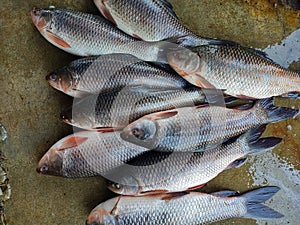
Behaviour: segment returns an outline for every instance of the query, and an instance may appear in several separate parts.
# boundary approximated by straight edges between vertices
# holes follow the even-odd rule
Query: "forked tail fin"
[[[285,215],[283,215],[276,211],[262,204],[261,204],[269,199],[280,190],[280,188],[275,186],[267,186],[265,187],[259,188],[255,190],[247,192],[240,197],[242,197],[246,199],[247,212],[243,217],[247,218],[251,218],[258,219],[258,218],[265,219],[272,219],[281,218]]]
[[[275,106],[273,102],[273,98],[267,98],[269,99],[265,99],[258,101],[256,105],[254,106],[258,109],[264,109],[267,114],[268,119],[267,123],[275,122],[283,120],[290,118],[297,117],[295,116],[299,115],[300,111],[298,110],[293,109],[284,107]]]
[[[247,155],[249,154],[253,154],[273,149],[276,146],[282,141],[282,138],[271,137],[267,137],[261,138],[260,137],[263,133],[264,132],[267,125],[262,125],[258,127],[256,127],[251,129],[241,136],[240,137],[241,141],[242,139],[243,144],[245,144],[249,147],[246,150],[245,154]]]

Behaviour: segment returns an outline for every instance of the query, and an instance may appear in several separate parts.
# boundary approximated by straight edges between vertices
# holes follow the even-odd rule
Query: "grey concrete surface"
[[[49,225],[84,224],[87,216],[93,207],[114,195],[106,189],[103,179],[99,177],[86,179],[67,179],[40,175],[35,171],[38,161],[51,145],[61,138],[73,132],[71,127],[60,121],[59,116],[60,110],[66,105],[71,103],[71,98],[51,88],[44,79],[46,74],[72,61],[76,58],[58,49],[49,43],[43,38],[32,24],[29,12],[33,6],[46,7],[50,5],[88,12],[98,13],[92,1],[86,0],[27,0],[2,0],[0,4],[1,22],[1,30],[0,43],[1,47],[0,102],[0,121],[7,129],[9,137],[0,147],[7,157],[4,163],[7,169],[12,187],[12,198],[6,203],[6,214],[9,225]],[[191,29],[203,36],[234,40],[246,46],[264,48],[280,41],[300,26],[300,12],[281,5],[276,0],[217,0],[213,1],[205,0],[170,0],[178,16]],[[285,138],[285,142],[273,150],[273,154],[280,159],[284,159],[296,169],[300,170],[300,127],[298,118],[269,126],[267,134]],[[248,170],[252,164],[248,163],[243,167],[224,172],[205,187],[205,191],[228,189],[245,191],[255,187]],[[245,219],[232,219],[218,224],[256,224],[255,220]],[[294,224],[300,219],[298,213],[294,218],[288,215],[276,224]],[[300,108],[300,101],[290,100],[277,100],[282,104]],[[300,70],[300,62],[292,64],[291,68]],[[278,193],[280,202],[291,201]],[[295,215],[297,209],[291,209],[291,215]],[[281,211],[281,208],[274,205],[275,210]],[[286,129],[289,124],[293,129]],[[265,181],[264,185],[271,184]],[[298,196],[300,191],[298,185]]]

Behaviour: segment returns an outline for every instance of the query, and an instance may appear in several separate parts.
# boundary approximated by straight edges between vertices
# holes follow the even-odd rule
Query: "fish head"
[[[146,147],[151,148],[155,147],[152,145],[154,144],[158,125],[156,121],[151,119],[151,118],[144,117],[142,118],[137,120],[133,122],[123,129],[120,135],[122,139],[132,143],[140,145]]]
[[[139,183],[135,178],[131,177],[123,176],[121,179],[123,180],[119,182],[119,183],[111,181],[107,181],[107,185],[108,189],[118,194],[125,195],[136,195],[140,193],[140,187]]]
[[[56,149],[50,149],[41,159],[38,164],[37,171],[39,173],[48,175],[61,176],[62,174],[62,164],[63,166],[62,152]]]
[[[182,76],[187,76],[196,72],[200,66],[200,61],[201,63],[200,57],[194,52],[186,48],[184,48],[180,47],[173,50],[170,50],[167,54],[167,59],[169,64],[176,72]]]
[[[56,89],[72,96],[74,95],[73,93],[76,88],[76,86],[72,75],[72,71],[71,71],[66,68],[61,68],[51,73],[46,76],[46,79],[50,85],[51,86]]]
[[[53,9],[43,9],[35,7],[31,10],[30,14],[31,13],[32,20],[34,24],[37,28],[40,31],[48,29],[51,27],[51,23],[53,16]]]
[[[119,224],[116,218],[112,216],[109,212],[111,212],[114,208],[115,204],[117,204],[117,202],[112,205],[110,202],[110,201],[102,203],[94,209],[92,211],[89,215],[86,221],[86,225],[115,225]],[[111,209],[105,209],[109,206]],[[110,205],[108,205],[108,203],[110,204]],[[107,207],[105,207],[107,204]]]

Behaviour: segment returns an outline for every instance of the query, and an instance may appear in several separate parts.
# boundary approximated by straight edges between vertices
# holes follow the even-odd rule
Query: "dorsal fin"
[[[170,3],[166,0],[160,0],[159,2],[174,16],[178,19],[177,15],[176,14],[173,9],[173,6],[170,4],[172,3]]]
[[[264,52],[260,50],[251,48],[243,47],[244,50],[248,52],[264,59],[270,62],[274,63],[274,61],[268,57],[267,53]]]

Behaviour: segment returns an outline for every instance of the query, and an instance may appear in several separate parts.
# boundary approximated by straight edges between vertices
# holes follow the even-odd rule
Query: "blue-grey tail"
[[[240,196],[246,199],[247,213],[242,216],[246,218],[263,219],[273,219],[285,217],[282,214],[260,203],[263,203],[269,199],[274,195],[280,190],[280,188],[275,186],[267,186],[254,190],[250,191]]]
[[[276,146],[282,141],[282,138],[271,137],[261,138],[260,137],[263,133],[265,130],[267,125],[261,125],[261,126],[254,128],[246,132],[244,135],[246,135],[246,139],[249,147],[249,151],[248,154],[253,154],[273,149]]]
[[[297,110],[289,108],[277,106],[274,105],[274,101],[273,98],[266,98],[268,99],[264,99],[257,102],[256,107],[261,108],[263,108],[266,112],[268,116],[268,121],[266,122],[270,123],[284,120],[289,118],[293,118],[300,114],[300,110]]]

